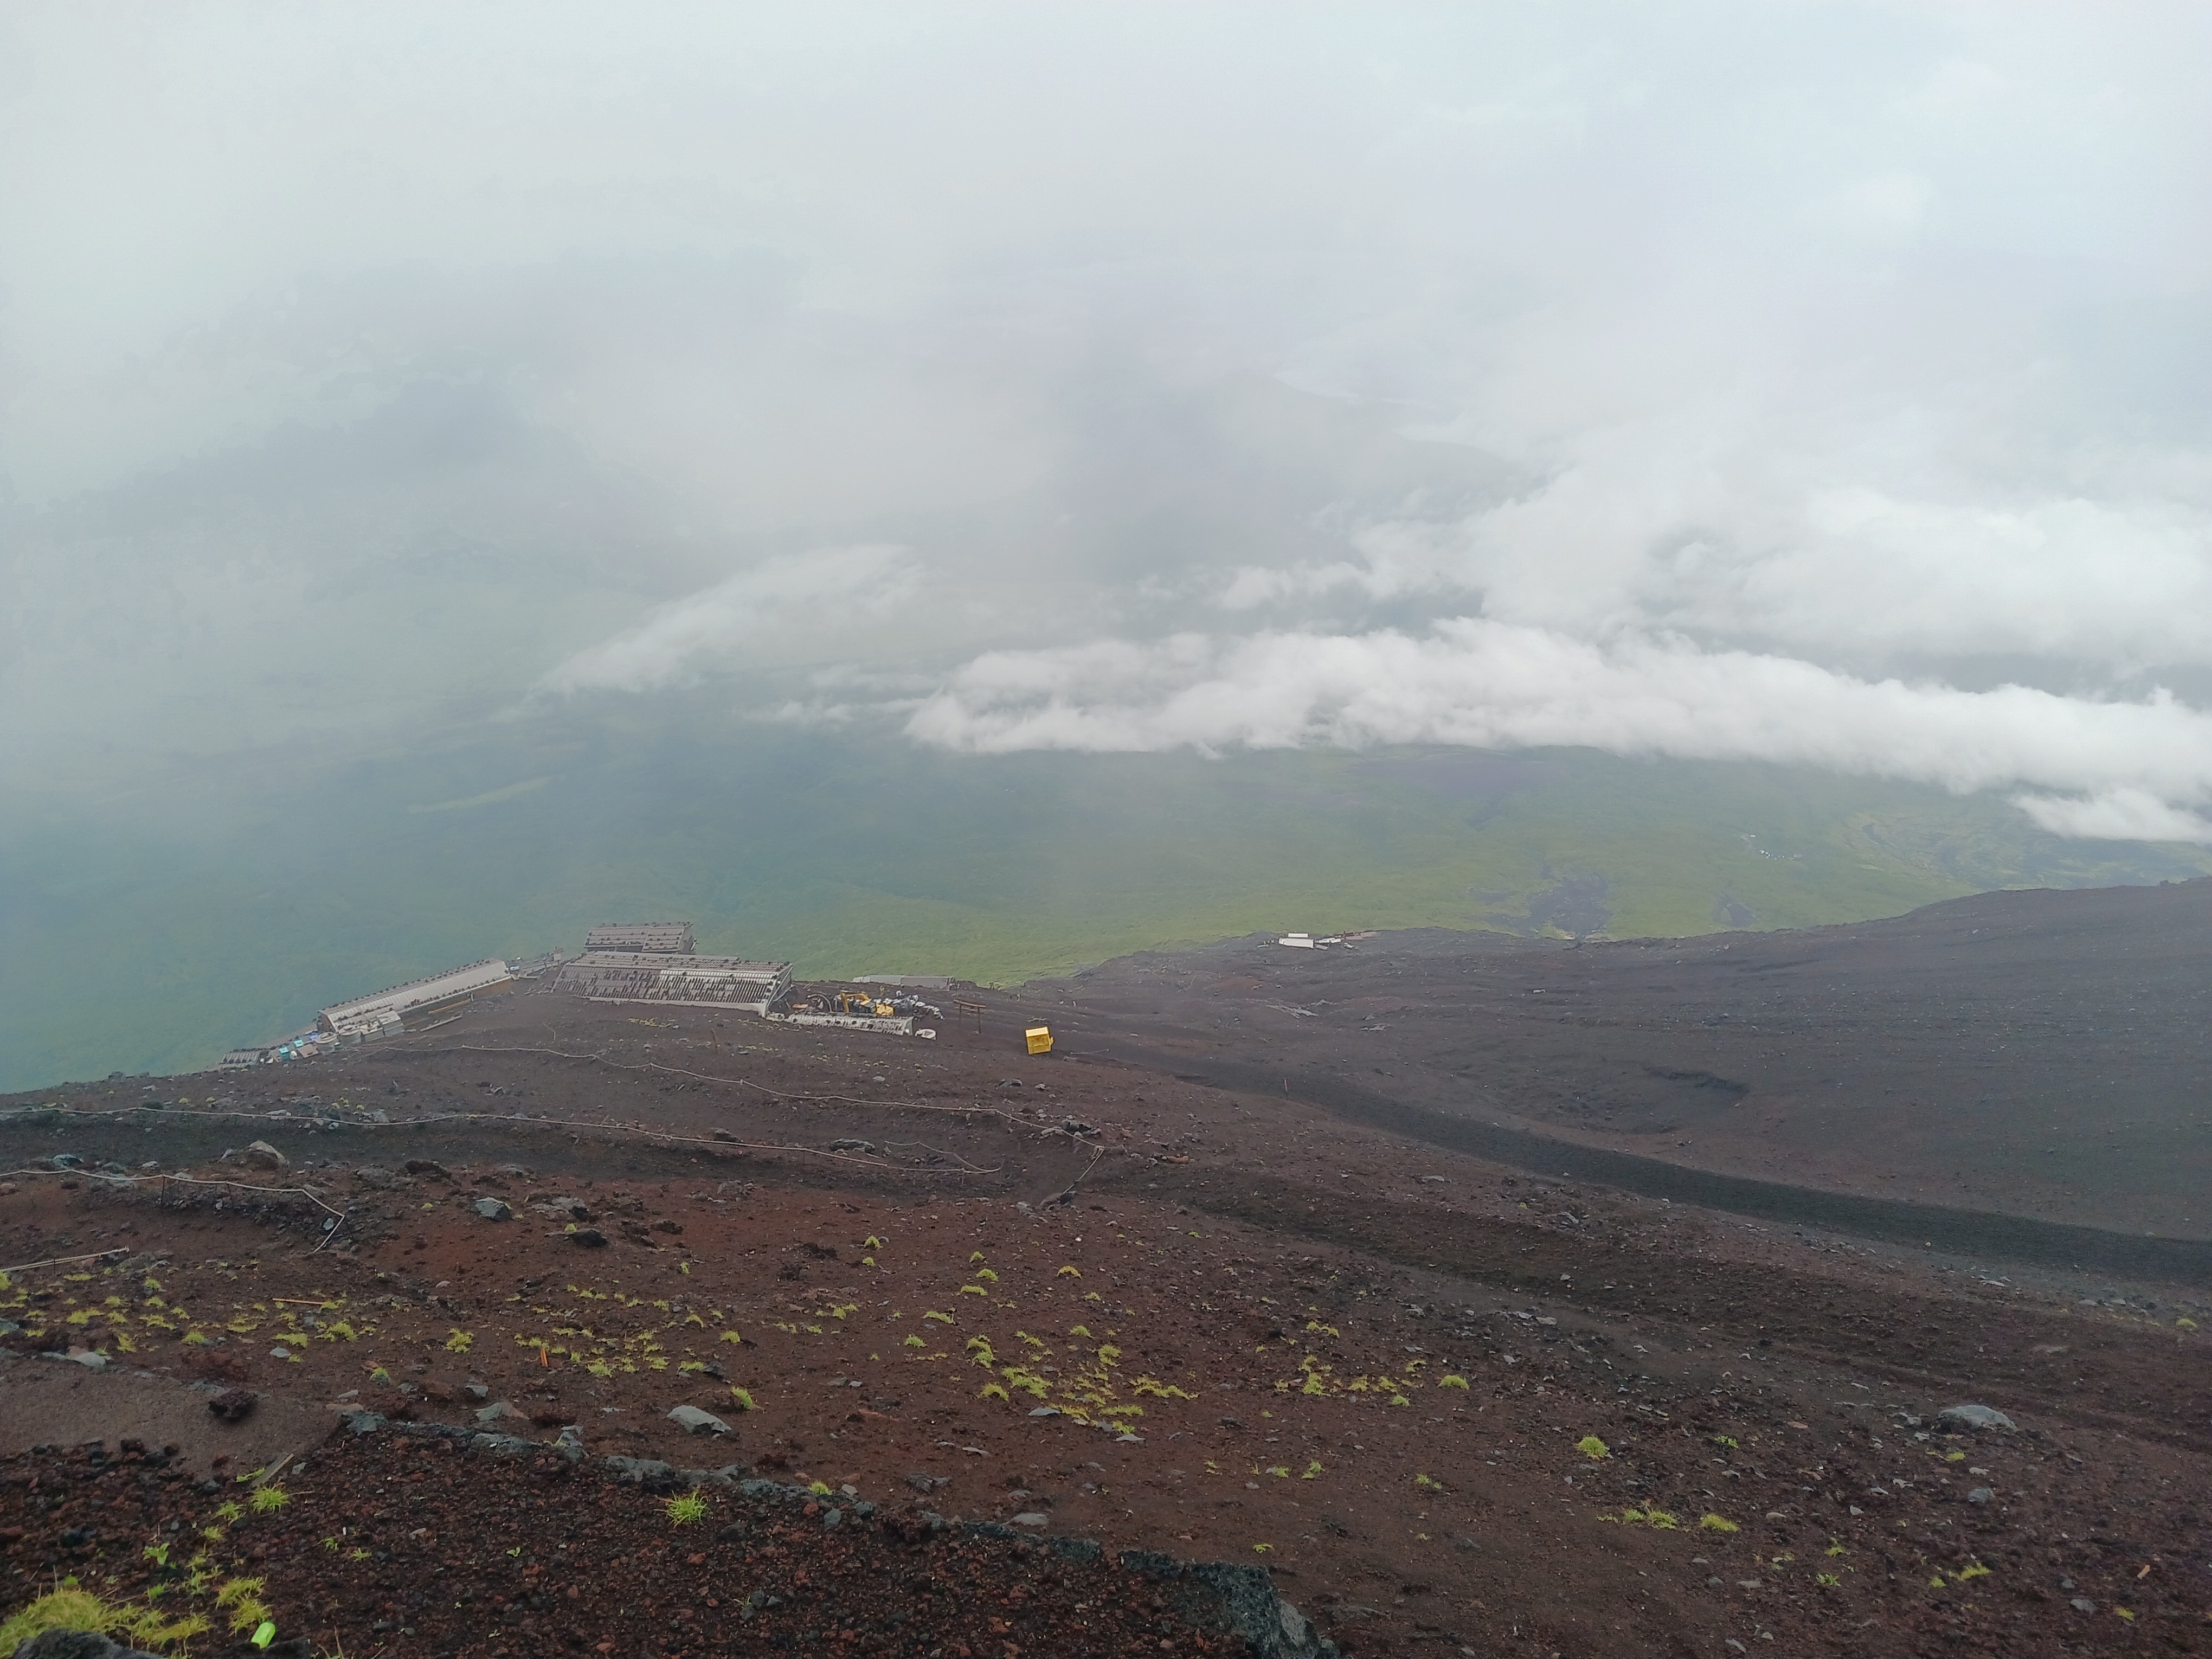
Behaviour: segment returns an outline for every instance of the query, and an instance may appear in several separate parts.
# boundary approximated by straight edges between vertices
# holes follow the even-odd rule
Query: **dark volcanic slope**
[[[2212,880],[2148,888],[1989,894],[1933,906],[1891,921],[1817,930],[1572,946],[1440,931],[1385,934],[1343,951],[1304,952],[1249,939],[1185,955],[1133,957],[1027,992],[1076,1044],[1248,1086],[1263,1075],[1288,1093],[1367,1117],[1409,1106],[1506,1133],[1475,1151],[1549,1167],[1548,1139],[1766,1182],[2161,1237],[2212,1237],[2212,1029],[2204,999],[2212,950]],[[1577,1172],[1636,1186],[1619,1167]],[[1680,1194],[1727,1203],[1720,1191]]]

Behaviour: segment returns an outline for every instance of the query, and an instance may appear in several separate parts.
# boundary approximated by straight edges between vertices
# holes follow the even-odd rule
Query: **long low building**
[[[793,980],[790,963],[755,962],[731,957],[594,950],[561,965],[556,981],[559,988],[600,1000],[653,1002],[729,1006],[764,1013],[788,992]]]
[[[317,1023],[323,1030],[335,1034],[344,1029],[382,1028],[411,1016],[421,1017],[466,1000],[484,990],[507,982],[511,976],[503,960],[486,960],[445,973],[410,982],[323,1010]]]
[[[612,951],[690,956],[696,951],[696,943],[690,922],[663,922],[658,923],[603,924],[588,931],[585,949],[587,952]]]

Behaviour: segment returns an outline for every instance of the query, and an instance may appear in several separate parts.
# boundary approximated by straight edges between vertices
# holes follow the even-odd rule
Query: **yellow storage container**
[[[1032,1054],[1046,1054],[1052,1050],[1053,1040],[1048,1026],[1038,1026],[1026,1029],[1027,1052]]]

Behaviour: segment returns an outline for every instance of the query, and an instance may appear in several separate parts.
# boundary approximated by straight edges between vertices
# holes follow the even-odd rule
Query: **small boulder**
[[[463,1383],[463,1389],[479,1401],[489,1398],[489,1390],[488,1385],[479,1382],[471,1381]]]
[[[1978,1429],[1991,1428],[2010,1431],[2016,1429],[2016,1424],[2005,1413],[1986,1406],[1969,1403],[1945,1407],[1937,1413],[1938,1420]]]
[[[739,1138],[729,1130],[717,1127],[712,1131],[712,1138],[716,1141],[726,1143],[736,1143]]]
[[[1991,1502],[1996,1495],[1992,1488],[1984,1486],[1974,1488],[1966,1493],[1966,1502],[1978,1505],[1985,1505]]]
[[[122,1647],[98,1632],[47,1630],[19,1644],[14,1650],[14,1659],[157,1659],[143,1650]]]
[[[723,1419],[697,1407],[684,1405],[672,1408],[667,1414],[668,1418],[691,1434],[709,1433],[719,1436],[730,1433],[729,1426]]]
[[[605,1247],[608,1242],[605,1234],[593,1228],[581,1228],[567,1235],[572,1243],[580,1247],[595,1249]]]
[[[506,1202],[497,1198],[487,1196],[476,1200],[472,1206],[477,1214],[488,1220],[504,1221],[513,1218],[513,1211]]]
[[[80,1350],[69,1352],[64,1358],[93,1370],[104,1370],[109,1367],[111,1360],[106,1353],[93,1350]]]
[[[287,1168],[289,1161],[283,1153],[265,1141],[255,1139],[235,1154],[240,1161],[253,1168],[273,1170]]]
[[[403,1166],[405,1172],[411,1176],[442,1180],[451,1180],[449,1170],[434,1160],[418,1158],[407,1159]]]
[[[1042,1528],[1048,1524],[1048,1517],[1043,1513],[1036,1511],[1024,1511],[1010,1516],[1011,1524],[1017,1526]]]
[[[224,1422],[237,1422],[250,1414],[257,1403],[256,1396],[249,1390],[234,1388],[215,1395],[208,1402],[210,1412]]]
[[[521,1418],[524,1414],[507,1401],[496,1401],[478,1409],[474,1413],[477,1421],[481,1425],[490,1425],[507,1418]]]

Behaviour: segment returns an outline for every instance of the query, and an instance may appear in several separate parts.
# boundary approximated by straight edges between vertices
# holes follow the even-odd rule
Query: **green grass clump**
[[[140,1607],[107,1601],[81,1587],[66,1584],[42,1595],[0,1622],[0,1654],[13,1654],[17,1645],[48,1631],[95,1631],[149,1650],[176,1650],[209,1628],[207,1620],[194,1613],[167,1620],[150,1606]]]
[[[663,1507],[672,1525],[680,1527],[695,1523],[705,1517],[708,1507],[706,1500],[696,1492],[671,1497]]]

